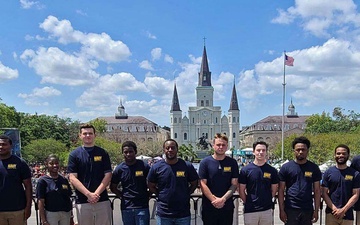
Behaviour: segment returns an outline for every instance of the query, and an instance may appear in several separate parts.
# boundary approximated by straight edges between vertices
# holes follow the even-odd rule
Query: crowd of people
[[[70,153],[67,168],[68,177],[64,177],[60,172],[59,158],[52,154],[47,157],[44,164],[46,169],[36,184],[36,195],[41,223],[45,225],[61,225],[80,224],[111,225],[111,208],[107,187],[121,199],[121,217],[124,225],[150,225],[149,200],[150,195],[156,195],[156,220],[158,225],[191,225],[190,196],[199,186],[202,194],[202,219],[204,225],[233,225],[234,207],[233,195],[237,190],[244,205],[244,225],[272,225],[274,220],[275,197],[278,197],[280,220],[287,225],[310,225],[318,220],[321,201],[321,196],[326,204],[326,225],[352,225],[355,219],[360,217],[360,203],[358,203],[360,183],[360,156],[354,158],[350,167],[346,164],[350,154],[350,148],[342,143],[334,149],[335,166],[331,167],[322,175],[318,166],[307,158],[311,142],[305,137],[298,137],[293,140],[292,146],[294,159],[284,164],[278,171],[267,162],[268,144],[260,140],[253,144],[254,160],[239,170],[238,162],[225,154],[228,147],[228,138],[223,134],[216,134],[213,139],[214,153],[201,160],[198,173],[191,163],[178,158],[178,143],[170,138],[163,143],[164,158],[150,166],[142,160],[136,159],[137,147],[133,141],[127,141],[122,144],[121,151],[125,159],[113,171],[108,153],[102,148],[95,145],[95,127],[87,124],[80,127],[79,136],[83,144]],[[4,135],[0,135],[0,225],[22,225],[30,217],[32,198],[31,170],[24,160],[11,154],[12,139]],[[73,188],[76,192],[74,218],[71,197]],[[356,217],[352,211],[356,210]]]

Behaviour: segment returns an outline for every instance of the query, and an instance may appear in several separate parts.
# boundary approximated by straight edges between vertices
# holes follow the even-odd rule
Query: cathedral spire
[[[209,70],[209,68],[207,56],[205,44],[204,47],[202,58],[202,61],[199,75],[199,79],[198,86],[211,86],[211,73]]]
[[[229,110],[239,110],[239,109],[238,103],[236,90],[235,85],[235,81],[234,83],[232,92],[231,103],[230,101],[230,106]]]
[[[174,89],[172,102],[171,111],[169,112],[177,111],[181,111],[180,108],[180,107],[177,91],[176,84],[174,84]]]

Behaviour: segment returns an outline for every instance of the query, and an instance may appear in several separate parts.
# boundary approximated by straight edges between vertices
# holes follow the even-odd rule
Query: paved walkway
[[[122,225],[122,222],[120,212],[120,201],[121,200],[118,199],[114,200],[114,225]],[[234,225],[241,224],[243,224],[243,220],[242,205],[239,201],[238,199],[234,201],[237,206],[238,204],[237,216],[235,213],[234,216]],[[203,224],[201,219],[200,212],[195,213],[194,208],[194,203],[192,200],[191,205],[192,220],[191,224],[194,225],[201,225]],[[283,225],[283,224],[279,218],[279,216],[278,205],[275,206],[274,215],[274,225]],[[28,221],[28,225],[37,225],[37,224],[35,208],[33,205],[32,210],[32,214]],[[150,225],[156,225],[156,221],[153,214],[152,213],[153,211],[154,199],[150,200],[150,213],[152,217],[150,223]],[[325,225],[325,216],[323,211],[322,214],[322,219],[319,219],[317,223],[314,224],[316,225]],[[198,208],[200,211],[201,202],[201,198],[198,203]]]

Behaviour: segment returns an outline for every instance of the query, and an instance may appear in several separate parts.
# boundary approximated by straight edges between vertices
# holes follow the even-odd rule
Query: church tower
[[[179,145],[185,144],[186,145],[190,144],[196,147],[200,140],[205,140],[210,143],[216,133],[223,133],[229,137],[229,148],[235,147],[237,150],[239,147],[239,129],[240,121],[239,119],[240,113],[236,94],[235,83],[233,88],[228,115],[222,115],[222,110],[220,106],[214,106],[214,89],[211,83],[211,73],[209,69],[206,47],[204,45],[200,70],[198,74],[194,76],[198,84],[196,88],[196,106],[191,106],[189,107],[187,116],[182,117],[182,113],[180,107],[176,85],[174,85],[174,89],[172,103],[170,112],[171,128],[171,137],[177,141]],[[207,150],[197,152],[198,157],[202,158],[207,155]]]
[[[171,138],[175,139],[178,143],[179,138],[181,140],[179,135],[181,135],[181,122],[182,112],[180,108],[180,104],[179,102],[178,95],[177,91],[176,84],[174,84],[174,89],[170,114],[171,126],[170,124],[171,132]]]
[[[240,112],[238,104],[237,95],[235,86],[235,82],[234,82],[230,104],[229,110],[228,111],[229,131],[228,138],[229,136],[229,148],[233,148],[234,147],[235,149],[239,147],[239,140],[240,120]]]

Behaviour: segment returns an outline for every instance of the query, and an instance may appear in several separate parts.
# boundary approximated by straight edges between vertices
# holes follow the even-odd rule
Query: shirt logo
[[[177,171],[176,173],[176,177],[185,177],[185,171]]]
[[[346,180],[352,181],[353,180],[353,176],[351,175],[346,175],[345,177],[345,181]]]
[[[224,172],[231,172],[231,167],[224,167]]]
[[[7,170],[8,169],[16,169],[16,164],[8,164]]]
[[[62,189],[68,190],[66,189],[68,189],[68,186],[66,184],[62,184]]]
[[[309,171],[305,171],[305,177],[312,177],[312,172]]]
[[[136,177],[143,176],[143,171],[135,171],[135,175]]]
[[[102,156],[94,156],[94,161],[97,162],[102,161]]]
[[[271,173],[269,173],[265,172],[263,176],[263,178],[267,178],[270,179],[271,177]]]

